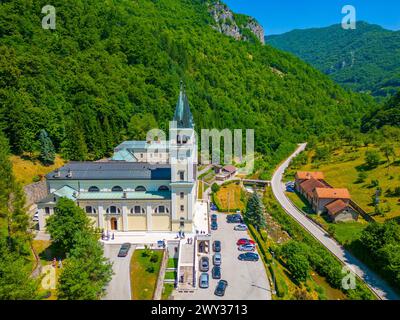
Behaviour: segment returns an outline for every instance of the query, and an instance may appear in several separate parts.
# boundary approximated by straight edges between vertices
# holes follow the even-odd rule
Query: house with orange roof
[[[359,215],[356,209],[351,206],[351,195],[347,188],[334,188],[327,183],[324,179],[324,174],[321,172],[312,172],[298,171],[296,175],[295,187],[297,192],[303,196],[310,204],[314,212],[318,214],[327,213],[331,220],[335,222],[344,221],[357,220]]]

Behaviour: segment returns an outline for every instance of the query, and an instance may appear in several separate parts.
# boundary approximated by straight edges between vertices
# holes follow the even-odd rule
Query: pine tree
[[[55,150],[52,141],[45,130],[43,128],[40,132],[39,136],[40,144],[40,159],[44,165],[47,165],[54,164],[55,156]]]
[[[88,151],[84,136],[84,133],[80,125],[75,124],[75,123],[71,121],[67,123],[65,131],[65,138],[62,144],[62,153],[64,158],[71,160],[81,161],[82,160],[86,160],[88,155]]]
[[[266,223],[265,219],[263,206],[260,198],[256,192],[250,197],[250,198],[247,204],[245,216],[245,218],[248,222],[249,223],[256,227],[258,230],[266,227]]]

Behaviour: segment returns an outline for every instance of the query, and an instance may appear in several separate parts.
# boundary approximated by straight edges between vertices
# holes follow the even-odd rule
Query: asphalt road
[[[277,169],[272,178],[272,189],[275,197],[286,212],[296,220],[301,226],[307,230],[352,271],[362,279],[381,299],[388,300],[399,300],[399,297],[388,284],[361,262],[353,256],[332,238],[320,227],[305,216],[300,210],[295,207],[287,197],[285,193],[285,186],[282,182],[283,175],[293,158],[303,151],[305,150],[306,144],[301,144],[297,150]]]
[[[117,257],[120,247],[120,245],[104,244],[104,253],[105,257],[109,258],[113,265],[113,270],[114,274],[107,288],[107,293],[103,300],[131,300],[130,276],[129,271],[130,262],[132,254],[136,247],[132,245],[131,249],[126,257],[122,258]]]
[[[222,262],[221,269],[222,279],[228,281],[228,285],[224,297],[218,297],[214,295],[214,291],[219,280],[214,280],[211,275],[213,251],[212,250],[208,256],[210,260],[210,268],[209,273],[210,285],[208,289],[203,289],[199,288],[193,293],[177,293],[174,299],[181,300],[271,300],[271,294],[269,281],[261,259],[257,262],[246,262],[237,260],[240,253],[237,248],[236,243],[240,238],[249,238],[247,232],[234,231],[233,229],[236,224],[228,224],[226,221],[226,215],[218,212],[218,223],[219,227],[217,231],[212,231],[212,241],[220,239],[222,248],[221,252],[222,256]],[[197,279],[200,275],[199,271]]]

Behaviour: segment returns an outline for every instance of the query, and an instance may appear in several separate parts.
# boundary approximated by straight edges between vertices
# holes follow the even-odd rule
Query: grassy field
[[[199,182],[198,180],[198,199],[203,199],[204,183],[204,182],[200,180]]]
[[[176,258],[169,258],[167,264],[167,268],[177,268],[178,264],[178,259]]]
[[[168,300],[168,299],[171,295],[174,289],[174,285],[172,284],[167,283],[165,284],[164,285],[163,291],[162,294],[162,298],[160,299],[164,300]]]
[[[221,211],[243,210],[245,207],[244,196],[244,192],[240,184],[234,183],[229,183],[231,184],[221,186],[220,190],[215,194],[216,205],[220,208]]]
[[[130,269],[131,291],[132,300],[152,300],[156,285],[161,265],[163,255],[163,251],[157,250],[151,251],[150,255],[146,255],[147,250],[135,250],[132,256],[130,264]],[[157,262],[151,262],[150,257],[155,254],[158,258]]]
[[[400,162],[391,163],[389,167],[383,154],[381,152],[381,163],[376,168],[372,169],[366,168],[365,163],[365,154],[367,150],[375,150],[379,151],[379,148],[370,146],[368,147],[362,147],[357,149],[349,147],[344,147],[333,152],[331,159],[327,162],[319,164],[312,163],[313,152],[309,152],[309,163],[299,168],[293,168],[288,171],[287,177],[293,177],[294,171],[313,171],[317,170],[323,172],[328,183],[335,187],[342,188],[348,188],[354,201],[360,205],[364,210],[370,214],[374,214],[374,207],[372,203],[372,198],[375,192],[375,187],[371,186],[371,181],[378,180],[379,184],[383,191],[381,198],[381,203],[384,210],[391,210],[382,216],[373,216],[378,221],[395,218],[400,216],[400,206],[399,197],[392,197],[388,196],[387,191],[400,186]],[[360,172],[365,172],[367,177],[364,182],[360,182],[358,178]]]
[[[42,165],[40,161],[36,159],[31,160],[26,157],[22,157],[14,155],[10,157],[13,167],[13,171],[17,181],[24,185],[30,184],[30,183],[34,182],[34,179],[37,179],[58,168],[62,166],[66,162],[58,156],[57,156],[55,160],[55,164],[50,166],[46,166]]]

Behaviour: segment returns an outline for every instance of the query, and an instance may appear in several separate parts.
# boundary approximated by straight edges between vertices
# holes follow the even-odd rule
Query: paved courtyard
[[[120,244],[104,244],[104,253],[105,257],[109,258],[113,265],[114,275],[107,288],[107,295],[102,299],[107,300],[131,300],[130,276],[129,271],[130,261],[135,248],[133,244],[126,257],[122,258],[117,257],[120,248]]]
[[[241,252],[238,251],[236,243],[240,238],[248,238],[247,232],[240,232],[232,230],[236,224],[228,224],[226,221],[226,215],[218,213],[218,221],[219,229],[216,231],[212,231],[212,241],[216,240],[220,240],[222,245],[222,265],[221,267],[222,279],[228,281],[228,286],[224,297],[221,298],[214,295],[214,291],[216,287],[218,280],[212,279],[211,274],[213,250],[209,253],[210,265],[210,271],[208,272],[210,277],[210,287],[207,289],[196,289],[194,293],[174,293],[174,299],[179,300],[271,300],[270,285],[262,261],[254,262],[243,262],[238,260],[238,256]],[[197,281],[200,274],[198,272]]]

